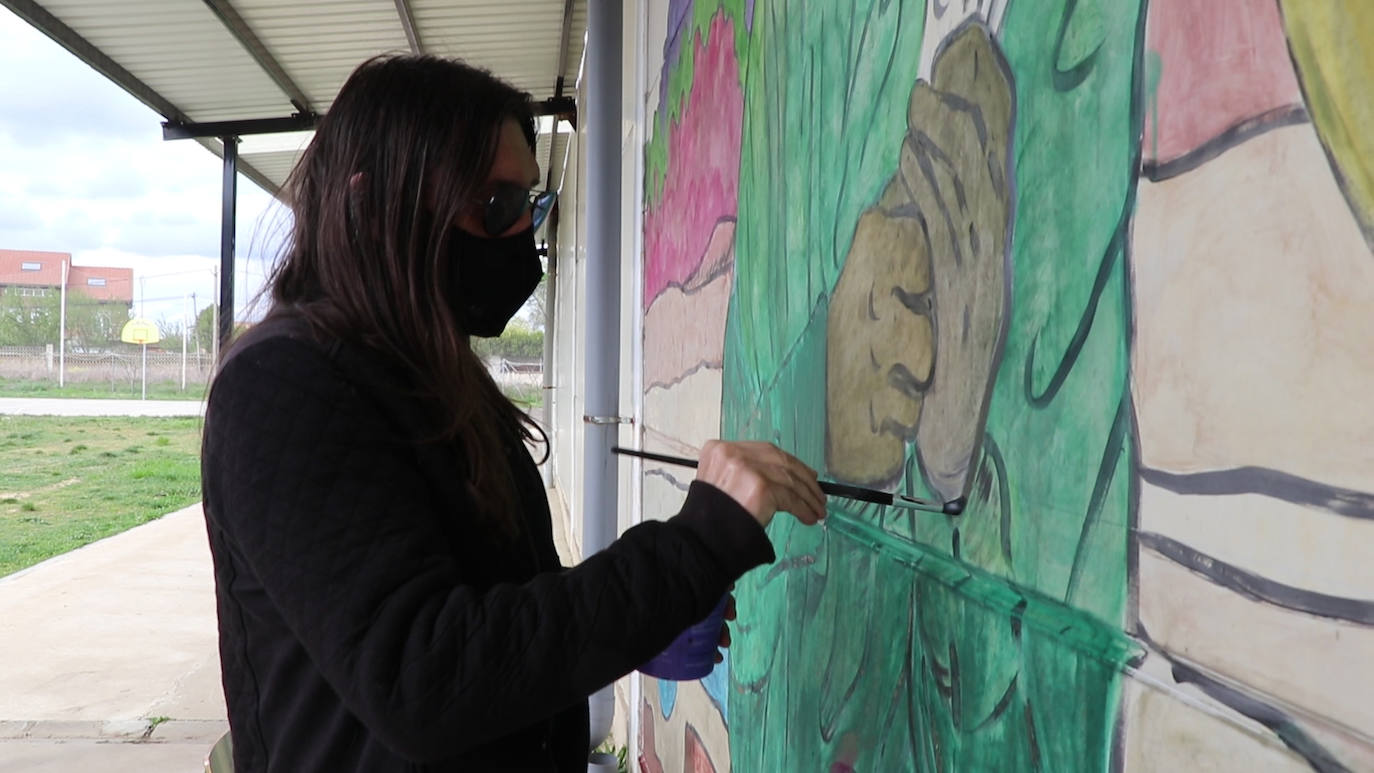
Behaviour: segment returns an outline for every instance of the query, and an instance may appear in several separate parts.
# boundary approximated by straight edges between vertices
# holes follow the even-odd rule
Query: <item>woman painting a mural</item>
[[[271,284],[271,307],[266,319],[234,344],[213,384],[205,425],[203,460],[205,510],[215,568],[221,659],[237,771],[581,770],[589,748],[585,697],[646,661],[710,609],[742,573],[775,557],[763,527],[781,510],[814,525],[826,510],[813,470],[771,444],[713,442],[703,447],[696,481],[676,517],[633,527],[608,549],[565,571],[557,561],[544,489],[526,446],[542,432],[501,394],[470,346],[470,336],[497,336],[533,290],[542,272],[533,234],[553,200],[530,190],[539,179],[529,98],[484,71],[434,57],[389,57],[362,64],[343,87],[289,182],[295,229]]]

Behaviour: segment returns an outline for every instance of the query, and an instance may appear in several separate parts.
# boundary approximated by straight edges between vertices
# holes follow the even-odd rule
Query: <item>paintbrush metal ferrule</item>
[[[957,516],[962,514],[967,500],[962,497],[945,502],[941,502],[916,498],[894,493],[894,506],[930,512],[940,513],[951,516]]]

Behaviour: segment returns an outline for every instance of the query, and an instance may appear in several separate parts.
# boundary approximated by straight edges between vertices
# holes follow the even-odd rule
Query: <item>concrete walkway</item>
[[[204,414],[204,402],[195,400],[80,399],[76,398],[0,398],[0,415],[55,416],[136,416],[149,417],[200,416]]]
[[[0,773],[67,773],[90,770],[105,773],[201,773],[206,753],[227,728],[217,654],[217,631],[212,566],[200,504],[193,506],[0,579]],[[574,562],[560,498],[550,490],[556,548],[566,565]],[[627,707],[622,700],[616,719],[619,743],[625,742]]]
[[[37,773],[97,770],[107,773],[194,773],[201,771],[205,754],[227,727],[219,675],[212,567],[200,506],[196,505],[0,579],[0,773]]]

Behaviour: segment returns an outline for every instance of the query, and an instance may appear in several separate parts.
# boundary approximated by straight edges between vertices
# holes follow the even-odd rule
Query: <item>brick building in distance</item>
[[[81,294],[105,304],[122,304],[127,311],[132,308],[133,294],[133,269],[127,268],[71,265],[72,257],[70,253],[43,251],[32,251],[0,249],[0,293],[12,290],[23,296],[41,297],[59,293],[62,285],[62,264],[68,264],[67,292]]]

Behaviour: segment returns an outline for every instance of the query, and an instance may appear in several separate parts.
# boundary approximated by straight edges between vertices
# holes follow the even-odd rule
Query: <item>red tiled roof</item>
[[[34,251],[0,250],[0,285],[10,285],[52,287],[58,287],[61,282],[61,265],[64,260],[70,265],[71,257],[69,253]],[[37,265],[39,270],[25,270],[25,265]]]
[[[69,272],[68,292],[80,292],[98,300],[113,300],[131,303],[133,299],[133,269],[124,268],[89,266],[72,266]]]
[[[69,264],[68,292],[80,292],[98,300],[110,300],[131,303],[133,298],[133,269],[127,268],[71,265],[71,254],[58,252],[7,250],[0,249],[0,287],[5,285],[58,288],[61,284],[61,266],[64,261]],[[26,265],[37,269],[26,270]]]

